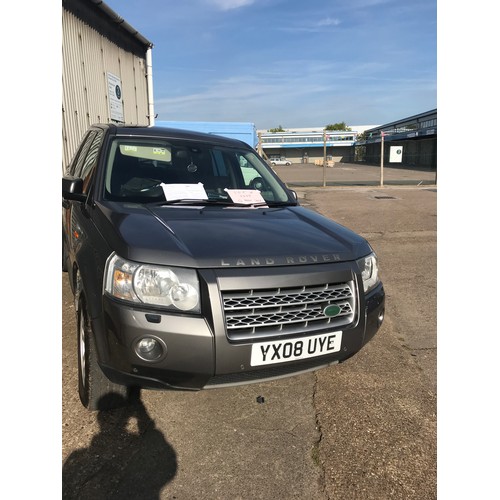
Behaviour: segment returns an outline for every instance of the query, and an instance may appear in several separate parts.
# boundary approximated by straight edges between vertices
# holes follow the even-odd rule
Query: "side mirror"
[[[73,200],[82,202],[86,201],[87,196],[83,192],[83,179],[70,176],[66,176],[62,178],[62,195],[63,199],[68,200]]]
[[[294,199],[296,200],[294,201],[298,201],[298,196],[296,192],[297,191],[291,190],[289,190],[289,191]]]

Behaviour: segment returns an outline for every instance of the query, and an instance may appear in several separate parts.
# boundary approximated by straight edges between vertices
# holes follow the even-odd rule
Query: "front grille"
[[[251,290],[223,292],[223,298],[227,336],[229,340],[238,341],[257,339],[308,332],[315,332],[319,330],[343,327],[353,322],[355,314],[356,304],[353,281],[346,283],[259,290]],[[337,305],[341,311],[334,317],[329,317],[324,314],[324,308],[329,305]]]

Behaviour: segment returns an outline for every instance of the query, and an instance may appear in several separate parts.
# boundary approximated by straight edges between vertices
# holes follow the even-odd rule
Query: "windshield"
[[[295,203],[285,186],[277,179],[271,170],[253,150],[223,147],[205,143],[195,143],[191,141],[136,138],[123,138],[112,141],[104,178],[104,197],[110,200],[142,203],[183,200],[199,200],[241,203],[248,199],[248,204],[261,205],[270,204]]]

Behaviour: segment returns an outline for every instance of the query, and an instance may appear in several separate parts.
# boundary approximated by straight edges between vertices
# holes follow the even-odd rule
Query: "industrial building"
[[[429,111],[408,117],[366,130],[363,139],[356,142],[356,160],[371,164],[380,164],[382,151],[384,155],[384,163],[391,163],[391,151],[399,151],[398,163],[403,166],[437,168],[437,108]]]
[[[133,124],[150,125],[154,123],[152,71],[152,43],[143,36],[100,0],[62,0],[62,127],[63,171],[71,160],[86,130],[94,123],[112,122]]]
[[[325,156],[328,164],[360,162],[379,165],[381,163],[382,139],[384,140],[384,163],[396,163],[391,155],[391,148],[397,148],[399,154],[395,160],[403,165],[435,168],[437,164],[437,108],[433,110],[385,124],[374,126],[352,126],[350,131],[329,131],[319,127],[308,129],[289,129],[283,132],[259,131],[260,144],[267,157],[285,157],[293,163],[323,163]]]
[[[298,131],[292,129],[284,132],[259,132],[260,143],[263,151],[268,158],[281,157],[287,158],[293,163],[322,163],[325,155],[328,162],[338,163],[339,162],[354,162],[354,147],[358,133],[357,131],[326,131],[320,128],[307,131],[304,130]]]

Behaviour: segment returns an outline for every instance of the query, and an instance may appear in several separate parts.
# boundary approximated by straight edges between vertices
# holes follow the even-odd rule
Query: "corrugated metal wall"
[[[148,92],[146,74],[146,53],[143,58],[122,49],[63,8],[62,33],[63,70],[62,81],[62,112],[63,172],[76,150],[84,133],[92,123],[111,122],[108,98],[108,72],[121,78],[124,122],[128,124],[148,125]]]

